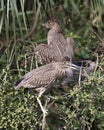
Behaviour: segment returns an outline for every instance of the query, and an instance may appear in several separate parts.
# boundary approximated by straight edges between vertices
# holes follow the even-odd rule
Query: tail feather
[[[15,87],[15,90],[19,90],[21,86],[20,84],[21,82],[24,78],[24,77],[20,79],[15,83],[14,87],[15,85],[14,89]]]

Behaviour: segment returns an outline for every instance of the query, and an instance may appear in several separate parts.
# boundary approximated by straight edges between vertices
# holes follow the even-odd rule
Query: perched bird
[[[68,60],[69,58],[71,62],[73,54],[73,46],[74,40],[70,38],[68,38],[66,39],[61,32],[60,26],[56,21],[50,20],[46,23],[42,25],[45,26],[45,27],[50,29],[47,35],[47,41],[48,45],[49,45],[53,48],[54,52],[58,52],[59,56],[60,54],[60,59],[62,59],[62,60],[66,57]]]
[[[44,114],[45,111],[44,108],[43,108],[41,103],[39,99],[44,92],[52,86],[56,80],[66,76],[68,70],[69,74],[71,79],[73,75],[72,74],[72,70],[75,69],[79,69],[79,67],[69,62],[56,62],[54,63],[50,63],[46,65],[44,65],[29,72],[22,77],[16,85],[15,88],[17,90],[21,88],[21,87],[28,88],[34,88],[39,94],[37,98],[37,100]]]

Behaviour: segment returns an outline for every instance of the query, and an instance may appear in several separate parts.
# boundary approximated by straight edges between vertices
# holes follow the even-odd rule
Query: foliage
[[[104,128],[104,50],[100,48],[102,48],[104,44],[103,38],[104,36],[103,29],[104,23],[103,14],[104,16],[103,8],[104,4],[102,0],[85,0],[87,1],[78,0],[77,2],[70,0],[59,1],[53,0],[46,1],[32,0],[31,1],[25,0],[16,1],[16,0],[7,1],[1,0],[0,3],[0,16],[1,14],[0,23],[0,130],[17,130],[21,129],[26,130],[41,130],[42,113],[35,98],[36,94],[33,90],[22,89],[19,91],[14,90],[15,82],[23,75],[34,68],[38,65],[33,52],[35,44],[42,42],[46,42],[46,38],[47,32],[41,25],[47,18],[55,17],[59,19],[64,34],[71,37],[75,39],[75,55],[74,60],[92,59],[97,60],[98,64],[96,70],[83,81],[78,84],[71,84],[65,88],[60,87],[58,84],[54,85],[48,93],[44,94],[41,100],[42,100],[43,105],[49,97],[48,105],[47,103],[48,114],[46,118],[47,122],[47,126],[46,130],[103,130]],[[37,24],[36,25],[32,34],[33,23]]]

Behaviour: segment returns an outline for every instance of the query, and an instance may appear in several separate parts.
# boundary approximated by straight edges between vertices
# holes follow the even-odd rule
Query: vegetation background
[[[44,103],[47,97],[52,96],[48,103],[48,114],[46,118],[47,123],[46,130],[104,130],[104,0],[52,0],[12,0],[0,0],[0,130],[41,130],[42,113],[36,101],[35,94],[33,90],[22,89],[19,91],[14,90],[14,85],[17,80],[23,75],[37,66],[38,64],[33,52],[34,50],[34,46],[42,42],[46,42],[47,30],[41,27],[44,22],[53,17],[58,19],[62,27],[62,31],[64,35],[74,38],[75,42],[74,48],[75,50],[75,55],[74,60],[76,61],[88,59],[89,60],[96,60],[97,66],[94,72],[89,75],[85,80],[79,83],[75,84],[71,84],[65,88],[61,88],[58,84],[53,86],[51,90],[47,94],[43,95],[42,102]]]

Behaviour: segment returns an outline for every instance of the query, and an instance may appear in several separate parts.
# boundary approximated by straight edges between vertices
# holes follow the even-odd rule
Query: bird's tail
[[[25,78],[22,78],[20,79],[16,82],[14,86],[15,90],[19,90],[21,87],[21,81]]]

